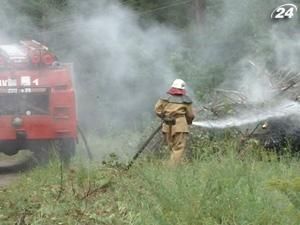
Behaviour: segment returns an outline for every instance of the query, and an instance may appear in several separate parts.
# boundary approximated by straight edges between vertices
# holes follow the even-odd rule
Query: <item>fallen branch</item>
[[[60,160],[60,189],[57,197],[56,200],[59,200],[60,199],[64,189],[63,188],[63,166],[62,157]]]
[[[252,138],[255,132],[259,127],[261,125],[261,121],[260,123],[258,123],[250,133],[243,135],[241,139],[240,138],[240,143],[238,147],[238,150],[237,151],[240,159],[243,159],[243,155],[244,156],[246,152],[243,148],[246,142],[251,138]]]
[[[88,190],[80,200],[83,200],[100,191],[103,191],[107,189],[112,183],[110,180],[109,181],[102,185],[102,186],[92,189],[91,186],[92,185],[89,185],[89,189]]]

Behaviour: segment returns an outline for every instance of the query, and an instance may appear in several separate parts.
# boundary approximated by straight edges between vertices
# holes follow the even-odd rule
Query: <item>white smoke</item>
[[[177,77],[170,59],[180,42],[180,36],[178,32],[161,24],[153,23],[144,27],[140,24],[138,15],[128,8],[115,1],[107,3],[99,3],[94,7],[99,7],[95,14],[83,17],[83,16],[74,15],[74,20],[66,31],[70,31],[70,40],[75,49],[71,49],[68,55],[69,59],[75,62],[76,74],[76,83],[78,91],[79,101],[79,112],[82,121],[92,125],[96,122],[89,123],[92,115],[99,124],[108,122],[117,123],[117,127],[123,124],[132,123],[141,114],[148,112],[152,112],[155,101],[168,87],[173,79]],[[89,65],[91,73],[87,73]],[[85,117],[88,113],[89,117]]]
[[[134,145],[141,136],[141,133],[154,117],[153,109],[156,101],[169,87],[171,83],[177,76],[174,66],[171,61],[172,55],[181,44],[181,34],[175,29],[153,21],[142,22],[138,13],[116,0],[90,0],[84,1],[76,0],[68,1],[68,8],[62,11],[58,8],[53,11],[51,7],[47,8],[46,2],[36,4],[20,2],[14,5],[11,1],[4,0],[0,12],[0,18],[5,28],[6,33],[0,36],[1,44],[19,42],[17,31],[25,30],[19,33],[27,34],[19,39],[34,39],[48,46],[58,57],[61,62],[74,62],[74,76],[79,122],[86,134],[90,134],[92,145],[97,142],[97,146],[91,146],[99,152],[127,152],[136,150]],[[38,21],[31,21],[32,17],[23,12],[33,11],[41,12],[42,18]],[[114,135],[120,137],[121,133],[125,138],[109,139]],[[134,128],[140,133],[129,132],[129,128]],[[107,140],[108,147],[100,145]],[[117,148],[113,149],[113,142],[118,143]],[[16,18],[24,18],[18,22]],[[35,8],[41,6],[46,8]],[[18,15],[15,19],[13,15]],[[102,138],[108,134],[107,138]]]
[[[23,20],[32,38],[40,35],[61,57],[62,61],[74,61],[76,87],[78,103],[79,119],[87,130],[98,130],[110,128],[125,129],[129,126],[142,123],[145,118],[153,118],[153,105],[160,95],[164,92],[175,78],[186,78],[194,88],[205,88],[210,86],[207,81],[213,77],[222,81],[221,74],[226,69],[225,80],[221,87],[227,87],[241,91],[251,103],[258,103],[267,102],[275,96],[267,76],[263,75],[269,59],[263,57],[260,53],[265,51],[263,44],[267,42],[267,46],[276,52],[276,66],[287,65],[298,69],[299,53],[299,38],[290,35],[290,31],[284,35],[286,23],[274,23],[269,19],[269,15],[274,7],[278,6],[282,1],[239,0],[217,1],[207,1],[207,8],[205,12],[205,21],[198,27],[183,30],[179,30],[153,21],[142,22],[139,14],[117,1],[98,1],[94,0],[83,1],[75,0],[68,3],[73,6],[67,12],[63,12],[65,18],[57,19],[54,13],[52,24],[47,31],[37,32],[30,32],[38,30],[27,17]],[[0,20],[5,21],[5,9],[10,12],[11,6],[7,9],[7,0],[0,15]],[[176,68],[171,60],[175,58],[179,61]],[[248,60],[254,61],[255,66],[251,65]],[[196,93],[203,91],[194,89]],[[211,10],[210,6],[216,7]]]
[[[236,109],[239,113],[234,117],[227,117],[216,120],[195,122],[194,125],[221,128],[244,125],[254,123],[274,117],[281,117],[295,113],[299,108],[298,103],[292,103],[296,106],[285,110],[281,109],[289,99],[282,96],[278,97],[281,88],[278,83],[274,83],[274,76],[273,72],[280,69],[285,69],[299,74],[300,69],[299,65],[300,55],[300,42],[298,26],[299,22],[297,14],[293,19],[281,21],[271,21],[270,16],[273,9],[283,3],[283,1],[264,2],[260,1],[238,1],[231,0],[224,3],[222,8],[224,16],[220,22],[216,21],[216,26],[221,29],[216,30],[212,39],[219,39],[222,47],[226,49],[226,41],[230,47],[230,40],[234,41],[231,49],[221,52],[224,61],[231,57],[237,57],[227,68],[226,75],[224,81],[220,86],[221,89],[232,90],[239,93],[248,104],[252,104],[255,110],[243,111]],[[265,106],[272,105],[272,108],[265,108]],[[244,36],[239,36],[240,32],[243,32]],[[218,31],[222,30],[222,36]],[[247,43],[244,39],[248,39]]]

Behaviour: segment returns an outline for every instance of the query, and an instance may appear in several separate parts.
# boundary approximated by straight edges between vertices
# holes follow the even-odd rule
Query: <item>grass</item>
[[[64,168],[62,186],[60,175],[60,166],[58,161],[54,160],[48,166],[36,169],[23,175],[19,182],[0,190],[0,224],[73,224],[124,224],[191,225],[195,224],[212,225],[222,224],[227,225],[272,225],[277,224],[287,225],[300,224],[300,164],[298,159],[290,157],[287,153],[280,161],[273,153],[267,153],[255,142],[249,141],[245,147],[245,151],[242,160],[236,152],[238,142],[230,138],[215,140],[200,138],[192,144],[193,153],[192,161],[174,168],[169,167],[167,163],[153,155],[141,159],[128,171],[112,163],[104,166],[99,163],[83,164],[80,159],[75,159],[68,168]]]
[[[292,182],[298,175],[299,167],[297,164],[281,165],[274,163],[267,164],[255,162],[251,162],[245,163],[228,158],[221,161],[200,162],[194,162],[185,166],[170,170],[162,170],[159,166],[155,167],[151,165],[145,168],[140,172],[136,171],[136,181],[135,186],[143,182],[145,186],[135,193],[131,191],[131,198],[135,204],[131,205],[134,212],[139,212],[139,216],[131,223],[136,224],[298,224],[300,219],[299,208],[296,204],[294,205],[288,196],[277,191],[277,186],[271,186],[270,182],[274,179]],[[127,183],[129,191],[133,189],[132,181]],[[291,189],[294,196],[298,195],[297,191]]]

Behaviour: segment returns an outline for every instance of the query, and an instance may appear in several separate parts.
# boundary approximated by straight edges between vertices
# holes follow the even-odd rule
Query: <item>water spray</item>
[[[195,126],[206,128],[225,129],[223,128],[237,127],[241,126],[255,123],[260,122],[271,119],[285,117],[293,115],[299,115],[300,113],[300,104],[297,102],[293,102],[290,101],[279,104],[279,105],[258,111],[249,112],[232,117],[216,120],[196,121],[192,123]]]

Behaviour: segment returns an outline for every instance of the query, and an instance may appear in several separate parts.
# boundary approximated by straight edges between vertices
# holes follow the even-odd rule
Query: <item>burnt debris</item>
[[[296,72],[288,69],[280,69],[273,71],[269,71],[265,69],[258,68],[252,61],[249,61],[251,65],[256,67],[258,74],[268,80],[268,84],[267,91],[271,93],[269,98],[263,101],[255,102],[252,101],[243,90],[243,88],[235,90],[217,88],[207,99],[210,99],[205,106],[203,106],[202,116],[206,119],[219,121],[222,118],[233,117],[242,115],[248,110],[252,110],[260,109],[260,112],[269,106],[275,106],[281,102],[287,101],[297,105],[300,100],[300,90],[299,86],[300,82],[300,72]],[[251,124],[232,127],[239,132],[244,137],[257,139],[266,149],[275,151],[278,153],[282,153],[288,149],[293,153],[300,153],[300,109],[298,114],[296,109],[293,114],[279,116],[275,117],[271,117],[264,121],[259,120]],[[255,127],[254,132],[249,132],[249,126],[251,131]],[[249,135],[244,135],[246,129]]]

